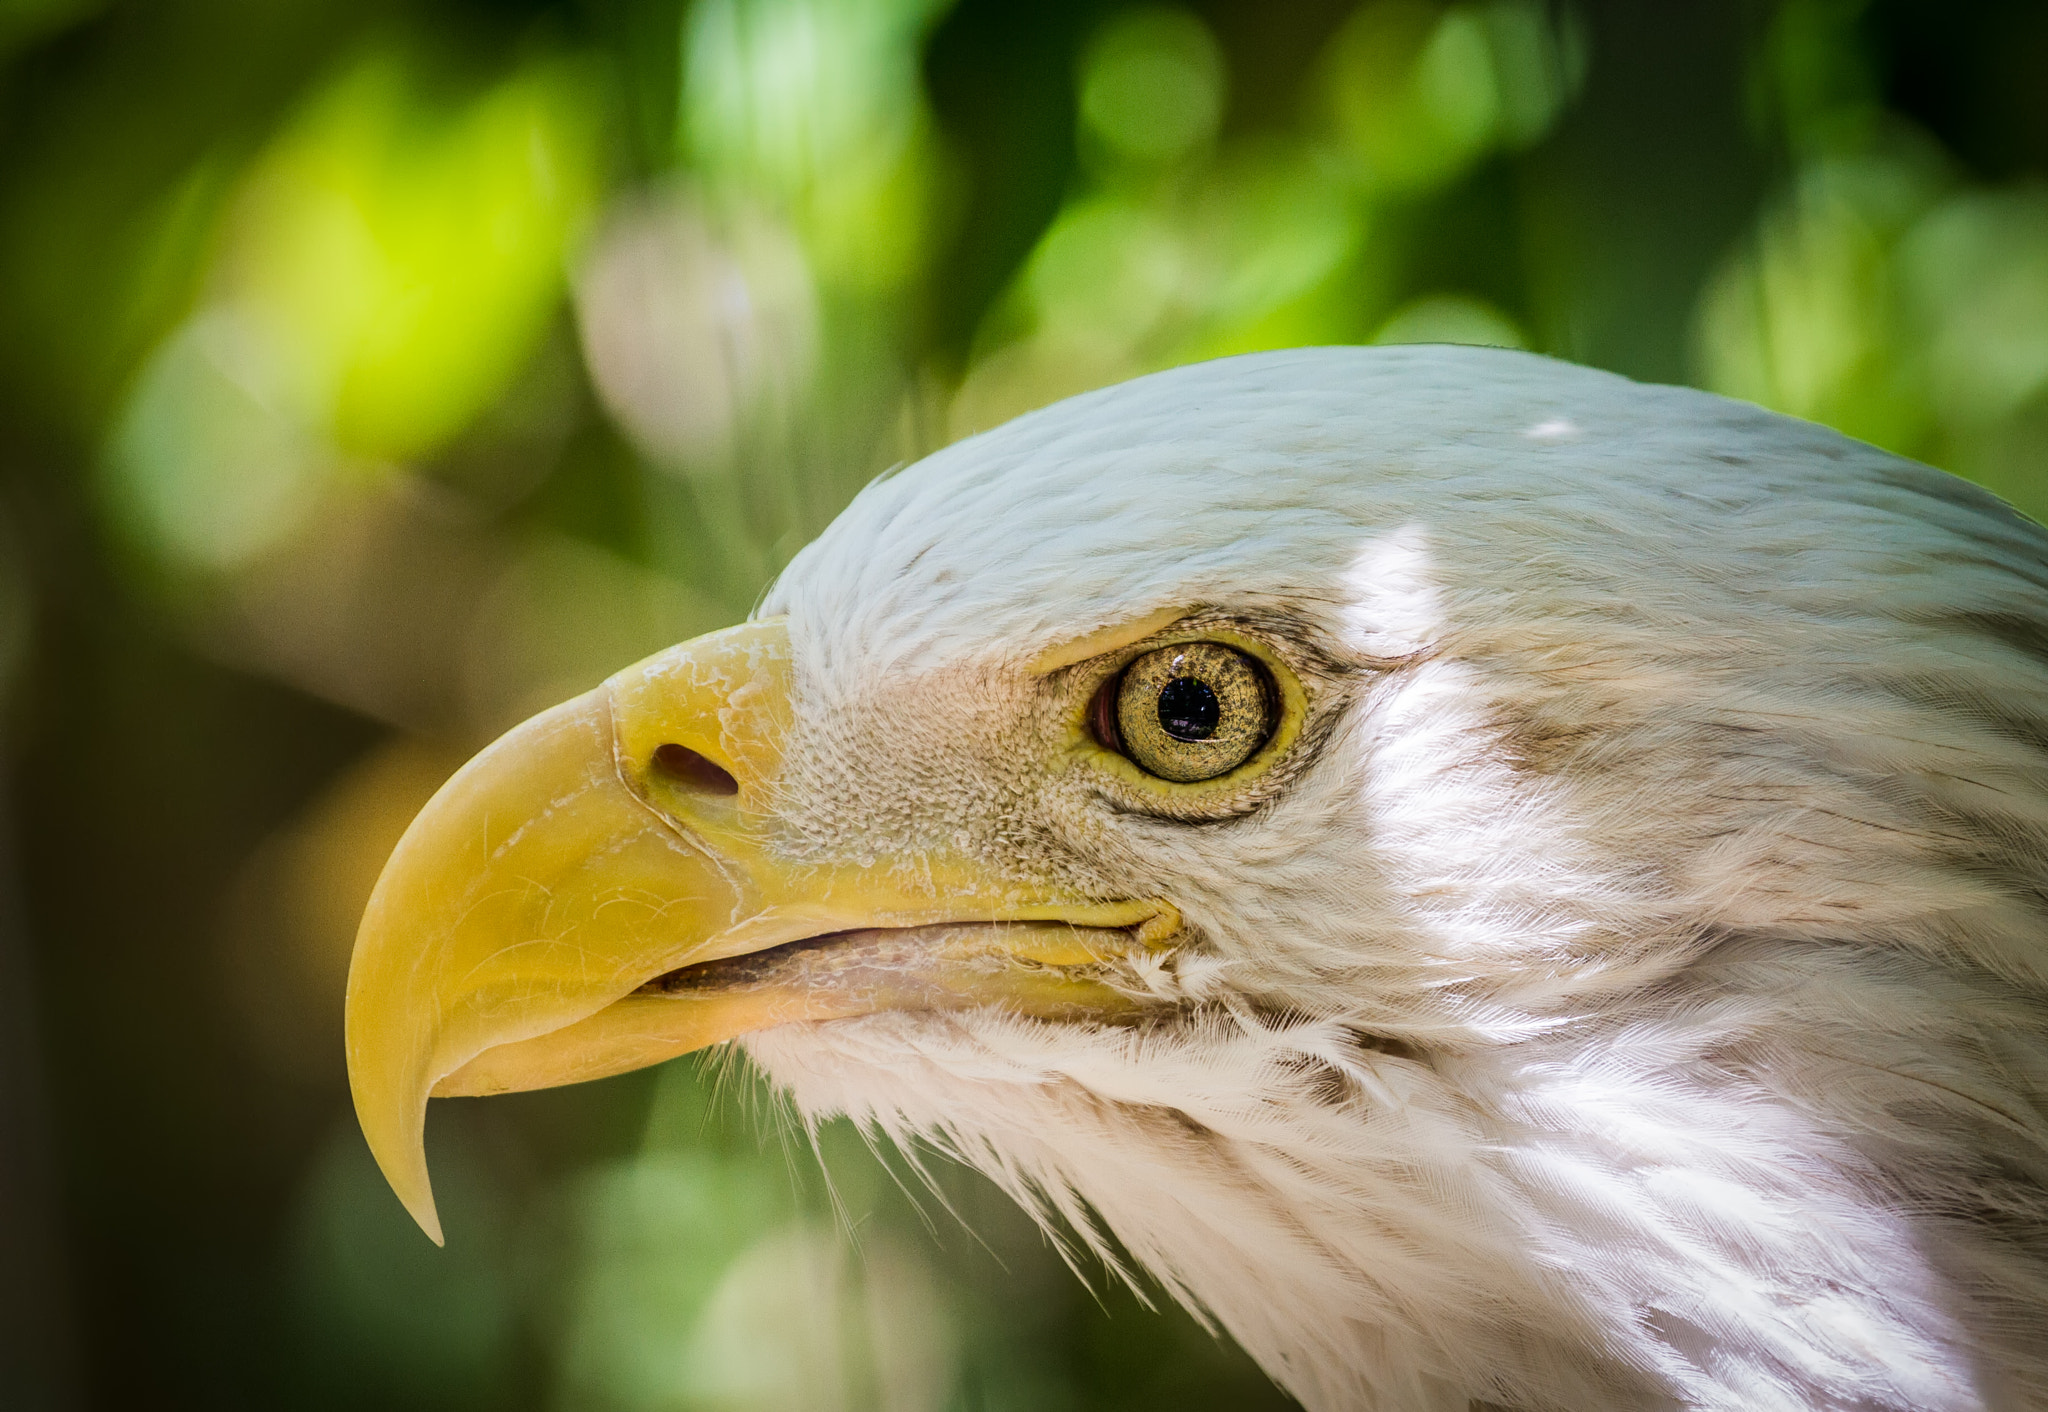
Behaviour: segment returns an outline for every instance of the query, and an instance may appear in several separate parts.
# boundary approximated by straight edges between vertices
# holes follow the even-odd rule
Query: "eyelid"
[[[1189,606],[1161,608],[1140,618],[1107,626],[1048,648],[1031,661],[1027,669],[1034,675],[1043,676],[1062,668],[1134,646],[1156,635],[1194,612]]]

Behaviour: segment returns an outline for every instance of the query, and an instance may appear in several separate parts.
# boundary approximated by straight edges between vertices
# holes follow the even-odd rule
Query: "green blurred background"
[[[10,1408],[831,1409],[1240,1409],[1283,1404],[1241,1356],[1092,1267],[1073,1280],[1059,1251],[974,1177],[827,1129],[813,1146],[739,1064],[686,1062],[572,1091],[436,1106],[429,1138],[451,1243],[431,1248],[382,1185],[354,1129],[340,1054],[340,996],[356,914],[398,830],[457,761],[505,726],[656,648],[742,617],[775,571],[874,473],[1063,394],[1204,356],[1311,342],[1467,341],[1533,347],[1649,379],[1690,381],[1810,417],[1982,481],[2038,516],[2048,508],[2048,8],[2035,1],[1206,0],[1180,8],[1069,0],[0,0],[0,1120],[0,1403]]]

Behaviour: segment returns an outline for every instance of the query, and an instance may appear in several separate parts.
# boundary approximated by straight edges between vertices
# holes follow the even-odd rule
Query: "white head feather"
[[[1030,1022],[993,1011],[784,1027],[747,1047],[812,1117],[845,1112],[899,1139],[936,1139],[1107,1253],[1113,1244],[1232,1335],[1308,1408],[1462,1412],[1472,1402],[1528,1409],[2048,1408],[2048,534],[1964,483],[1813,426],[1732,402],[1499,351],[1411,348],[1280,352],[1185,368],[1071,400],[954,446],[867,490],[788,570],[762,611],[787,615],[797,657],[799,762],[781,788],[793,846],[887,863],[937,840],[1021,877],[1179,904],[1198,943],[1140,983],[1184,997],[1173,1021],[1134,1029]],[[1047,647],[1177,606],[1247,627],[1278,643],[1317,691],[1311,727],[1256,806],[1220,822],[1160,818],[1040,765],[1041,684],[1024,666]]]

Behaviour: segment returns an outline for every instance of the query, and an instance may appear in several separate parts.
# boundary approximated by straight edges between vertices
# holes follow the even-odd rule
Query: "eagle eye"
[[[1211,641],[1168,645],[1139,657],[1105,687],[1097,709],[1097,733],[1148,774],[1175,783],[1198,783],[1224,775],[1248,760],[1271,737],[1275,713],[1273,692],[1261,665],[1246,653]]]

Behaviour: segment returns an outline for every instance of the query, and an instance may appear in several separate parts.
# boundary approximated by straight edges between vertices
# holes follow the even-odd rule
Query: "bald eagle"
[[[2048,534],[1978,488],[1815,426],[1726,400],[1509,352],[1440,347],[1305,350],[1232,358],[1143,378],[1034,412],[874,483],[788,567],[750,622],[666,650],[514,730],[457,773],[406,833],[367,908],[348,983],[347,1054],[361,1126],[400,1199],[439,1240],[422,1139],[428,1097],[569,1084],[735,1039],[803,1111],[957,1153],[1042,1217],[1129,1259],[1232,1336],[1308,1409],[2048,1409]]]

